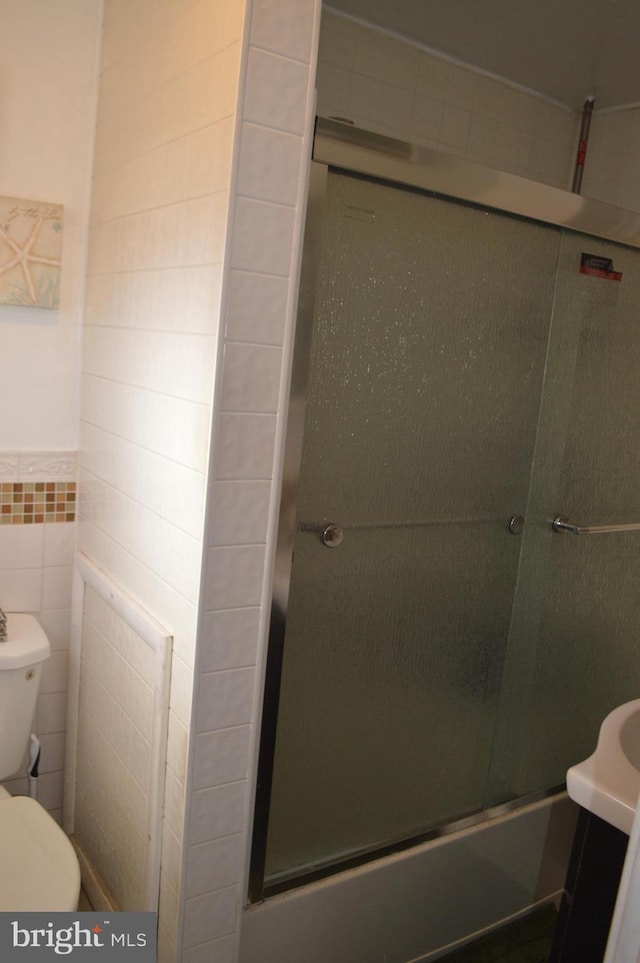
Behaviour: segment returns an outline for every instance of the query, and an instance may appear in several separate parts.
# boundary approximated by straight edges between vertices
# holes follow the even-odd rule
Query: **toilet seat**
[[[46,912],[77,911],[80,887],[80,873],[78,861],[71,842],[55,821],[35,799],[22,796],[11,797],[0,786],[0,911],[17,912],[41,911]]]

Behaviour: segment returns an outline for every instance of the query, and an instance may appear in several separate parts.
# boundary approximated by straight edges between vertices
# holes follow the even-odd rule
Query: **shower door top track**
[[[434,150],[356,128],[344,123],[318,117],[314,142],[313,160],[334,167],[434,193],[496,210],[640,248],[640,214],[610,205],[587,197]]]

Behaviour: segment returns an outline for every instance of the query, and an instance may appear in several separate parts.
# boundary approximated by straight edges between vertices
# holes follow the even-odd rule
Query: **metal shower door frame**
[[[292,373],[272,599],[272,609],[258,769],[249,890],[249,897],[253,903],[289,887],[265,888],[264,874],[283,649],[291,577],[293,544],[302,453],[303,430],[309,380],[309,359],[319,261],[319,244],[329,169],[363,176],[401,187],[408,187],[443,198],[604,239],[640,249],[640,214],[430,149],[359,129],[339,122],[317,118],[311,167]],[[486,810],[430,833],[430,837],[447,834],[488,818]],[[491,809],[491,815],[524,805],[555,792],[557,788]],[[389,852],[415,844],[415,839],[387,847]],[[348,865],[356,865],[370,859],[370,854],[357,855]],[[308,882],[317,876],[309,873],[300,881]]]

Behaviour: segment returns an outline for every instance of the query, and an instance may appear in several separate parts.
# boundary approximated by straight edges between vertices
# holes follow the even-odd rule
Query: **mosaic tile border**
[[[77,489],[76,482],[0,482],[0,525],[5,525],[65,522],[74,522],[76,517],[76,503]]]

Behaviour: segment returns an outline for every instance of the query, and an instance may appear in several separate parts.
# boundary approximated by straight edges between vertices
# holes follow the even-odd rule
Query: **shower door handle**
[[[322,543],[327,547],[332,548],[336,548],[342,543],[344,536],[344,531],[342,527],[334,523],[330,523],[324,527],[320,536]]]
[[[618,533],[640,531],[640,523],[635,523],[592,526],[591,525],[585,526],[574,523],[564,516],[560,515],[556,515],[551,524],[553,531],[558,533],[583,534],[595,534]]]

